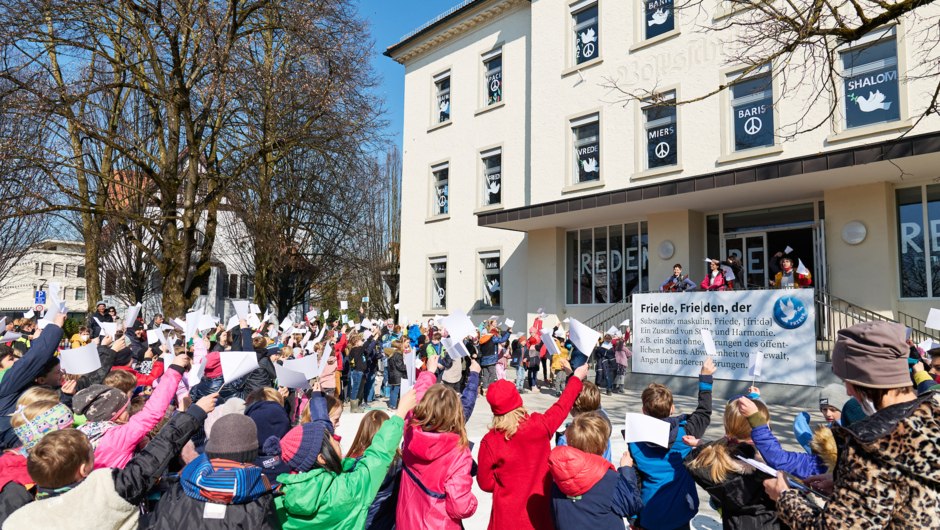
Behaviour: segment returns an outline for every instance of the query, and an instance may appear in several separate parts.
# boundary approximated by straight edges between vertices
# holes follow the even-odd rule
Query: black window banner
[[[677,128],[675,123],[670,123],[659,127],[650,128],[646,130],[647,140],[648,166],[649,169],[668,166],[677,164],[678,141]]]
[[[649,39],[673,30],[675,28],[674,15],[674,0],[648,0],[646,3],[645,15],[646,27],[646,38]]]
[[[772,146],[774,142],[774,126],[773,119],[772,96],[753,103],[734,107],[733,111],[735,151],[768,146]]]
[[[487,82],[488,104],[496,103],[501,101],[501,85],[502,71],[489,75],[487,78]]]
[[[580,30],[577,34],[577,43],[576,54],[577,62],[580,63],[594,59],[597,55],[598,48],[597,35],[597,24],[595,23]]]
[[[851,128],[900,119],[899,86],[897,65],[892,65],[888,67],[845,79],[846,109],[846,127]]]
[[[439,112],[439,122],[443,122],[448,120],[450,115],[450,106],[449,102],[450,98],[450,94],[448,92],[447,94],[439,95],[437,99]]]
[[[599,173],[600,169],[599,164],[599,143],[594,143],[577,147],[577,152],[579,171],[579,182],[599,180]]]
[[[494,173],[486,176],[486,188],[485,192],[487,196],[487,205],[497,204],[501,203],[501,173]]]

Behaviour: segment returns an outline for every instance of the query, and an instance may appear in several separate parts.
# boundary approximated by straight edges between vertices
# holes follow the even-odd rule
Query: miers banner
[[[762,370],[756,381],[811,386],[816,386],[815,313],[812,290],[787,289],[779,290],[728,291],[636,294],[633,298],[633,347],[632,372],[697,377],[707,355],[700,332],[703,328],[711,332],[717,352],[713,360],[718,370],[713,377],[751,382],[752,377],[748,373],[750,353],[757,352],[763,353]]]

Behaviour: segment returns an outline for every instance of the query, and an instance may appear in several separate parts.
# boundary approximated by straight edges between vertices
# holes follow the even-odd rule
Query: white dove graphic
[[[651,15],[652,20],[648,21],[648,26],[659,25],[665,23],[668,18],[668,13],[662,9],[659,9]]]
[[[583,167],[584,171],[588,173],[597,171],[597,161],[595,158],[591,158],[588,160],[583,162]]]
[[[447,113],[449,108],[449,102],[447,101],[442,101],[440,104],[440,111],[443,113]]]
[[[582,44],[587,44],[596,41],[596,36],[593,28],[589,28],[586,32],[580,34],[580,39]]]
[[[878,90],[877,89],[874,93],[870,92],[868,98],[861,96],[857,97],[856,101],[858,102],[860,110],[863,112],[870,112],[881,109],[888,110],[891,104],[891,102],[884,103],[885,95]]]
[[[778,302],[780,309],[783,313],[786,320],[788,322],[792,321],[796,314],[796,310],[791,299],[788,299],[785,305],[782,299]]]
[[[496,292],[500,291],[500,287],[498,279],[494,280],[488,284],[489,291],[492,292]]]
[[[500,183],[498,182],[493,182],[491,183],[490,183],[487,191],[491,194],[495,194],[499,192],[500,187]]]

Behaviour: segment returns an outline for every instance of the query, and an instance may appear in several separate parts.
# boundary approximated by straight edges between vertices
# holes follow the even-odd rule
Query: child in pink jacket
[[[181,379],[190,361],[186,355],[179,355],[163,375],[161,381],[154,390],[143,409],[135,415],[128,417],[128,411],[130,400],[127,395],[114,388],[95,385],[77,393],[73,400],[74,410],[80,414],[84,414],[89,421],[79,429],[87,435],[94,449],[95,459],[95,469],[104,468],[123,468],[132,458],[139,444],[144,438],[165,415],[168,407],[172,402]]]
[[[396,514],[396,527],[401,530],[424,529],[461,529],[461,520],[474,515],[478,502],[472,491],[471,467],[473,463],[464,423],[464,415],[460,397],[454,389],[436,383],[437,355],[428,358],[428,370],[418,376],[415,387],[418,405],[406,418],[403,445],[403,468]]]

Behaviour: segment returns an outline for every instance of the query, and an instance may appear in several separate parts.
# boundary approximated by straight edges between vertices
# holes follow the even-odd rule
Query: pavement
[[[619,432],[623,430],[626,412],[641,412],[641,391],[628,391],[622,394],[614,393],[610,396],[605,395],[602,389],[602,407],[607,413],[613,424],[614,434],[611,438],[611,449],[614,460],[618,463],[620,457],[627,448]],[[775,435],[785,450],[803,452],[793,433],[793,421],[797,414],[804,411],[810,414],[810,424],[822,423],[824,419],[818,410],[775,405],[770,407],[771,423]],[[493,416],[484,397],[479,396],[472,416],[467,424],[468,437],[474,446],[472,452],[474,460],[478,459],[477,451],[482,438],[488,431]],[[483,492],[474,480],[473,491],[478,501],[476,514],[464,521],[464,527],[468,530],[484,530],[487,526],[492,504],[491,494]],[[692,530],[720,530],[722,526],[719,516],[708,504],[708,495],[699,487],[700,510],[692,522]],[[531,412],[544,412],[555,402],[554,389],[546,387],[522,395],[525,407]],[[363,414],[349,414],[348,410],[342,415],[337,433],[342,436],[344,449],[351,443],[356,433]],[[725,408],[725,401],[716,397],[713,401],[712,421],[703,439],[714,440],[724,435],[722,420]],[[697,406],[697,396],[674,395],[675,414],[692,413]],[[380,398],[371,409],[386,410],[385,401]],[[662,383],[669,387],[668,376]],[[377,389],[381,380],[381,373],[377,382]]]

